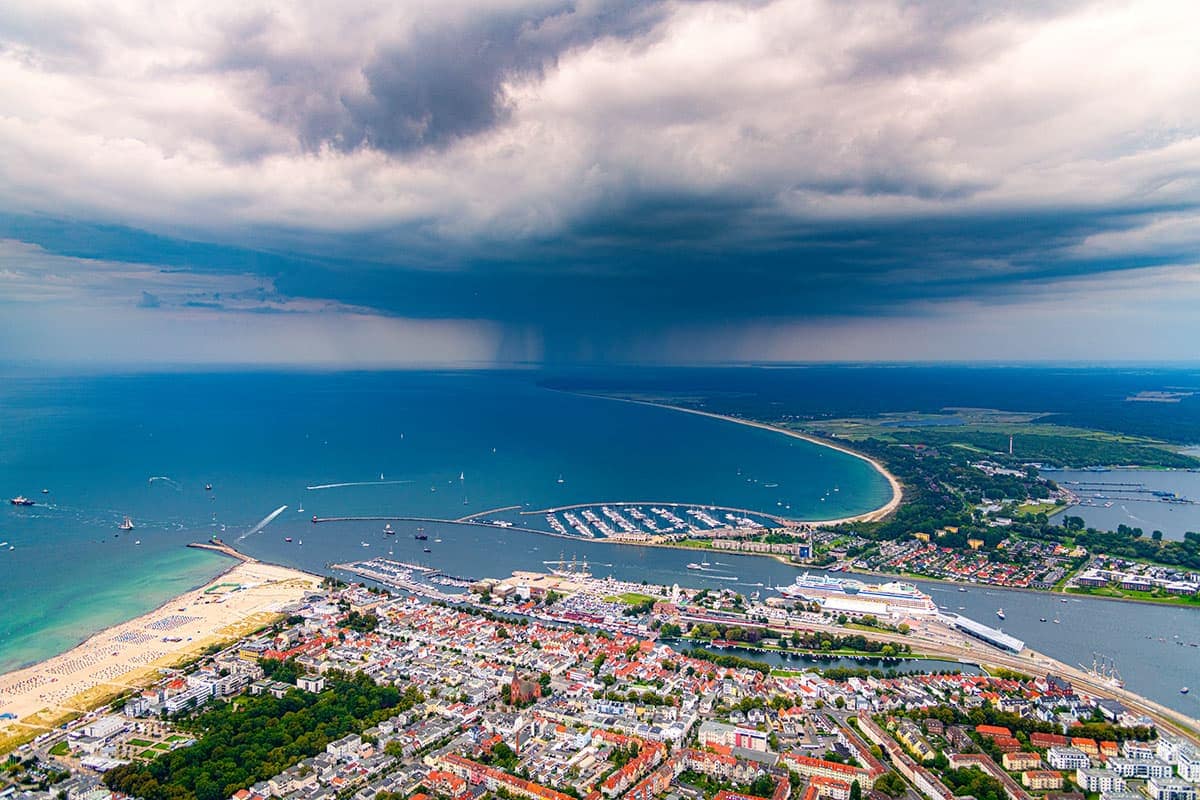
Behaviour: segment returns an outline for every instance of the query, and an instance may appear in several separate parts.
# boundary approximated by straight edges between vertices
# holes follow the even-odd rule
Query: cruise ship
[[[817,601],[826,610],[879,614],[938,614],[937,606],[929,596],[919,591],[913,584],[896,581],[880,584],[865,584],[858,580],[837,578],[823,575],[812,575],[806,572],[791,585],[778,589],[785,597]]]

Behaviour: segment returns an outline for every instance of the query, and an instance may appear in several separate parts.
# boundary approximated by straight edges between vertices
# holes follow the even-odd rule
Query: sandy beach
[[[663,408],[757,428],[770,431],[832,449],[865,461],[869,464],[887,480],[891,489],[892,495],[889,501],[879,508],[857,515],[835,519],[795,520],[799,522],[818,523],[829,526],[853,522],[869,522],[885,518],[896,510],[902,501],[903,493],[899,480],[878,460],[845,446],[826,439],[776,426],[771,424],[705,411],[667,404],[628,398],[611,397],[603,395],[585,395],[591,397]]]
[[[25,738],[100,705],[121,692],[146,686],[160,678],[160,670],[188,661],[213,645],[229,642],[271,622],[287,604],[299,599],[319,584],[321,578],[301,571],[259,562],[240,563],[203,586],[176,597],[149,613],[101,631],[70,651],[34,665],[0,676],[0,752],[6,740]]]

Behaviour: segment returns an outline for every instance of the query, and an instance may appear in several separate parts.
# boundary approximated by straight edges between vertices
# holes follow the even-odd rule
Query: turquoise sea
[[[796,568],[763,557],[721,556],[712,576],[687,569],[692,552],[553,538],[522,529],[543,527],[540,516],[509,513],[510,530],[435,523],[394,523],[398,536],[384,536],[380,522],[311,523],[311,517],[373,515],[453,518],[508,505],[531,509],[572,503],[629,500],[727,505],[804,518],[842,517],[876,508],[891,496],[886,481],[861,459],[771,432],[676,411],[546,390],[534,372],[466,372],[458,373],[258,373],[51,377],[6,376],[0,383],[0,494],[26,494],[40,504],[31,508],[0,507],[0,539],[16,549],[0,551],[0,670],[8,670],[61,652],[99,629],[149,610],[230,565],[225,558],[183,547],[217,534],[257,557],[322,573],[337,562],[390,554],[462,576],[504,575],[564,556],[588,560],[593,573],[640,581],[733,587],[765,593],[796,578]],[[1195,610],[1138,605],[974,587],[962,594],[945,585],[920,583],[940,605],[992,624],[999,607],[1006,610],[1004,629],[1064,662],[1089,664],[1095,651],[1115,661],[1131,689],[1200,717],[1200,696],[1178,694],[1180,686],[1196,684],[1200,615]],[[127,513],[137,526],[127,534],[116,528]],[[411,538],[418,525],[431,538],[423,544]]]
[[[252,552],[281,540],[284,530],[304,537],[310,515],[388,514],[453,518],[506,505],[546,505],[626,499],[709,503],[829,518],[871,510],[891,496],[885,481],[860,459],[765,431],[666,410],[542,389],[530,375],[519,373],[248,374],[240,373],[64,377],[7,377],[0,387],[0,493],[34,498],[33,508],[0,507],[0,539],[16,549],[0,549],[0,669],[9,669],[61,652],[97,629],[145,611],[218,572],[227,561],[182,546],[215,534],[233,542],[285,504],[289,508],[241,544]],[[117,528],[125,514],[133,518],[136,529],[123,534]],[[347,539],[347,557],[360,541]]]

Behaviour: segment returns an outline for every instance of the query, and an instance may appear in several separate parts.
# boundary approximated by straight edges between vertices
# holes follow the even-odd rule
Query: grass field
[[[1017,513],[1024,515],[1035,515],[1041,513],[1045,513],[1048,517],[1067,507],[1065,504],[1053,502],[1031,502],[1017,506]]]
[[[1129,590],[1111,586],[1100,588],[1070,587],[1066,591],[1071,594],[1077,594],[1128,600],[1136,600],[1171,605],[1200,608],[1200,596],[1187,596],[1156,594],[1152,592]]]
[[[656,598],[643,594],[631,592],[627,592],[619,595],[609,595],[603,599],[608,602],[619,602],[627,605],[634,606],[648,602],[653,602]]]
[[[947,420],[947,415],[913,414],[886,414],[876,418],[854,418],[812,421],[800,426],[822,435],[842,437],[854,441],[870,439],[909,444],[916,442],[963,450],[973,455],[1006,457],[1010,435],[1014,443],[1014,459],[1080,467],[1100,464],[1175,467],[1193,467],[1200,464],[1196,458],[1180,453],[1178,448],[1156,439],[1038,422],[1038,415],[1012,413],[982,409],[959,409],[953,418],[961,424],[947,425],[929,423]]]

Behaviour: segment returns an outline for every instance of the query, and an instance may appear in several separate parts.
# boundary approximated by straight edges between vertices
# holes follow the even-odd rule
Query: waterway
[[[657,584],[729,589],[770,596],[773,587],[792,582],[802,570],[768,557],[709,553],[710,571],[689,570],[687,565],[700,559],[695,551],[554,538],[516,527],[508,529],[437,523],[391,523],[396,535],[386,536],[380,522],[313,523],[289,518],[272,525],[270,535],[247,539],[244,549],[257,556],[320,571],[329,563],[383,556],[431,566],[450,574],[466,577],[503,577],[517,570],[546,570],[543,561],[575,558],[597,576]],[[1193,609],[1129,603],[978,586],[959,587],[938,582],[913,581],[945,610],[965,615],[1021,638],[1031,647],[1070,664],[1091,665],[1095,653],[1114,661],[1131,690],[1194,716],[1200,716],[1200,700],[1193,694],[1181,695],[1177,689],[1199,683],[1200,646],[1200,614]],[[413,537],[419,527],[430,539],[418,542]],[[1007,619],[1000,621],[995,612],[1003,608]],[[863,578],[874,583],[885,578]]]
[[[464,576],[505,575],[516,569],[539,569],[560,554],[588,559],[595,574],[656,583],[735,588],[748,593],[793,581],[797,569],[768,558],[715,555],[711,573],[686,569],[694,552],[552,538],[521,529],[537,518],[519,517],[513,529],[426,523],[428,555],[413,537],[417,523],[392,523],[398,535],[386,538],[380,522],[310,523],[312,514],[454,517],[508,505],[536,508],[580,502],[635,500],[728,505],[796,516],[828,518],[864,512],[883,504],[891,494],[885,480],[861,459],[764,430],[657,408],[547,391],[523,373],[234,373],[32,378],[8,375],[0,384],[0,491],[34,497],[35,508],[0,507],[0,539],[16,549],[0,551],[0,671],[60,653],[98,629],[143,613],[228,566],[223,557],[182,547],[218,534],[254,556],[321,572],[331,563],[388,554]],[[1006,610],[1005,630],[1064,662],[1089,664],[1094,650],[1114,659],[1132,690],[1200,717],[1200,693],[1182,697],[1178,687],[1198,684],[1200,614],[1188,609],[1116,603],[973,587],[965,594],[939,584],[921,584],[941,605],[995,625],[997,607]],[[126,513],[136,522],[134,532],[116,529]]]
[[[541,389],[535,375],[523,373],[273,373],[36,377],[0,374],[0,498],[27,495],[38,504],[28,508],[0,504],[0,621],[0,670],[11,669],[62,652],[97,630],[152,609],[176,594],[215,575],[225,564],[221,557],[183,548],[187,542],[216,535],[253,546],[305,528],[311,515],[401,514],[450,518],[506,505],[544,506],[622,499],[720,504],[825,519],[870,511],[888,501],[891,491],[882,476],[862,460],[818,445],[741,425],[649,407]],[[136,526],[130,532],[117,529],[126,514]]]

